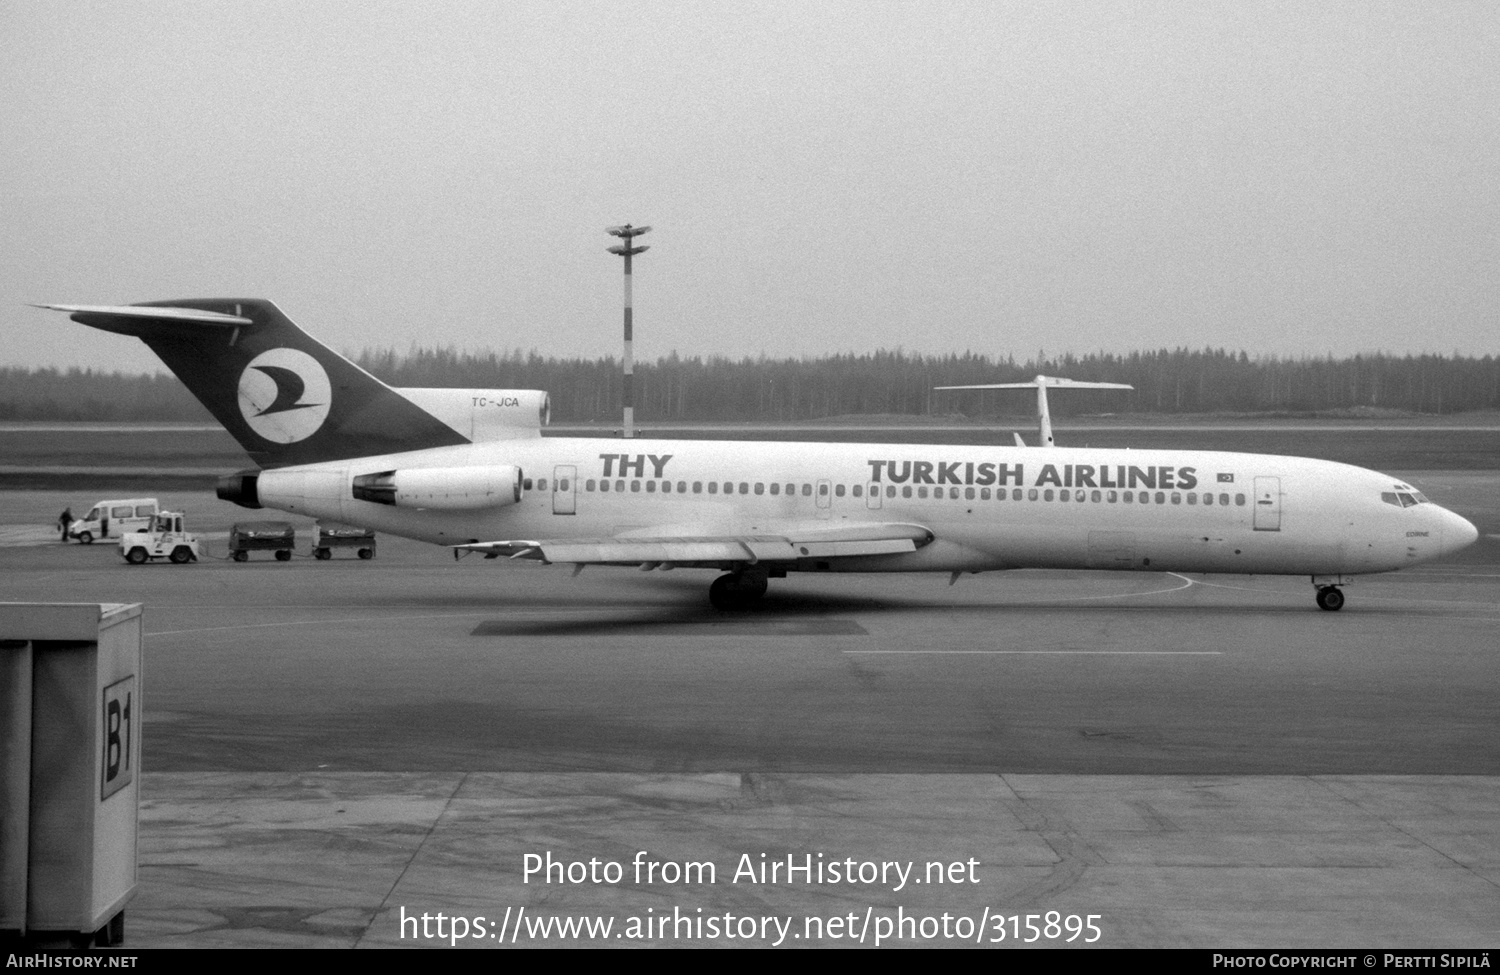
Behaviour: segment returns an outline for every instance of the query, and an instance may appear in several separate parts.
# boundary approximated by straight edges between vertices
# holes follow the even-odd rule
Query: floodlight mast
[[[607,228],[607,233],[623,239],[624,243],[607,248],[609,252],[624,257],[624,322],[623,383],[622,397],[623,405],[623,439],[633,438],[633,332],[632,309],[632,256],[649,249],[647,245],[631,246],[632,238],[642,235],[651,230],[649,226],[635,227],[626,225]]]

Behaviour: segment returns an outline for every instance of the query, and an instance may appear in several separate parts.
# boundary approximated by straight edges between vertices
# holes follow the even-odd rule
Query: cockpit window
[[[1411,507],[1426,502],[1426,498],[1415,492],[1403,491],[1381,493],[1382,502],[1401,508]]]

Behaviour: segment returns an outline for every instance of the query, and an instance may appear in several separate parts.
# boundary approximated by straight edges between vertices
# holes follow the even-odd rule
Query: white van
[[[97,502],[88,513],[69,525],[68,535],[84,544],[92,544],[96,539],[117,538],[125,533],[145,530],[149,528],[159,509],[158,498],[133,498],[129,499],[105,500]]]

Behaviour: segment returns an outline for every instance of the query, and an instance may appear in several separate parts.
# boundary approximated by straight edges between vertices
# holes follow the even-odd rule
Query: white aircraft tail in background
[[[948,386],[933,387],[938,390],[967,390],[1035,388],[1037,393],[1039,424],[1039,447],[1054,447],[1055,443],[1048,405],[1047,392],[1048,388],[1133,389],[1132,385],[1115,383],[1082,381],[1038,375],[1028,382]],[[1016,446],[1025,446],[1017,433]]]

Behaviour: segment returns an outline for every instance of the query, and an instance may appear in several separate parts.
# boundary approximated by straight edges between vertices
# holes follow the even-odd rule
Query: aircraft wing
[[[909,553],[933,540],[933,533],[923,526],[910,524],[844,524],[836,526],[820,523],[764,526],[739,534],[697,534],[650,530],[612,537],[489,541],[454,546],[455,550],[481,552],[490,558],[500,557],[533,559],[551,563],[649,565],[716,566]]]

